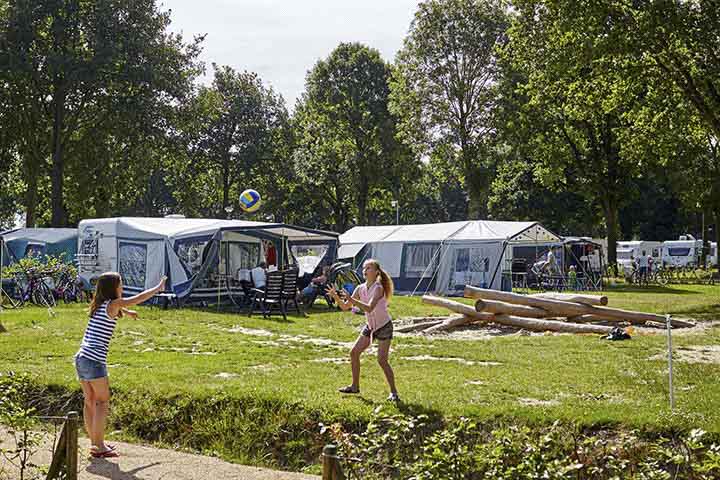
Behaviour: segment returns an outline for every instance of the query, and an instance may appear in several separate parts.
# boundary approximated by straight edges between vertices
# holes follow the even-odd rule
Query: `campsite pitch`
[[[140,309],[141,320],[121,319],[109,357],[109,370],[113,396],[109,430],[118,430],[120,436],[216,453],[232,461],[297,469],[315,461],[324,440],[319,424],[340,423],[350,430],[361,428],[377,408],[439,418],[469,415],[480,419],[509,418],[522,423],[551,423],[557,419],[582,426],[621,425],[653,431],[692,426],[720,434],[720,366],[715,346],[720,342],[720,328],[703,328],[693,334],[676,335],[675,396],[677,411],[671,415],[668,410],[666,339],[663,335],[637,335],[631,340],[610,343],[594,335],[488,335],[480,341],[469,335],[428,337],[399,335],[393,343],[391,358],[403,403],[398,406],[387,405],[385,380],[372,352],[362,357],[361,396],[341,397],[335,390],[349,381],[348,353],[364,317],[330,310],[320,303],[308,316],[266,319],[205,309]],[[29,372],[44,402],[58,407],[79,404],[79,391],[71,359],[78,347],[86,322],[83,306],[60,307],[52,319],[39,307],[3,313],[0,317],[8,332],[0,335],[0,360],[4,371]],[[608,291],[612,306],[659,313],[673,313],[707,322],[720,319],[720,286],[675,286],[647,291],[620,289]],[[418,298],[394,297],[390,310],[394,318],[445,315],[443,309],[422,305]]]

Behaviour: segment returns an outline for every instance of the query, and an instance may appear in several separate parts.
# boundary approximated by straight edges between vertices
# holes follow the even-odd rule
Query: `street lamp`
[[[396,208],[396,225],[399,225],[399,201],[395,200],[394,200],[392,201],[391,202],[391,206],[395,208]]]

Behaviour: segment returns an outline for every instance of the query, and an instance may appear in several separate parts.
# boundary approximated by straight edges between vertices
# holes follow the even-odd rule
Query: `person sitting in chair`
[[[328,275],[330,270],[330,266],[323,266],[319,276],[313,277],[308,286],[303,289],[301,295],[303,304],[308,305],[312,305],[319,294],[321,294],[328,280]]]

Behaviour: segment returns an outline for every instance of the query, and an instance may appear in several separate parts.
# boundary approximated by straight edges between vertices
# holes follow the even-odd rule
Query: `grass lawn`
[[[448,416],[471,415],[484,419],[509,418],[532,423],[545,423],[559,419],[583,425],[619,424],[651,430],[695,426],[718,433],[720,429],[720,363],[675,363],[676,403],[681,414],[668,415],[667,363],[664,359],[666,336],[636,336],[630,341],[608,342],[591,335],[508,336],[476,341],[400,336],[394,340],[391,359],[405,410]],[[265,319],[198,309],[166,310],[140,308],[141,320],[120,319],[111,347],[109,361],[111,386],[122,393],[113,409],[125,415],[148,398],[183,398],[188,399],[231,398],[267,401],[275,405],[294,405],[322,420],[363,421],[378,405],[385,405],[387,386],[373,355],[363,356],[361,396],[342,396],[335,391],[351,379],[347,354],[364,317],[330,310],[319,303],[307,318],[295,317]],[[72,362],[86,324],[85,306],[60,306],[52,319],[43,309],[35,308],[0,313],[0,319],[9,332],[0,334],[0,371],[31,372],[39,383],[79,391]],[[720,321],[720,286],[671,286],[653,289],[612,288],[609,306]],[[422,305],[419,298],[395,297],[390,306],[394,318],[447,313],[442,309]],[[720,328],[712,328],[699,335],[677,335],[672,339],[676,348],[720,345]]]

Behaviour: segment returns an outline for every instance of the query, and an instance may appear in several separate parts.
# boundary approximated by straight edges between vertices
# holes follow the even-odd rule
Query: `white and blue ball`
[[[250,213],[257,211],[261,205],[261,198],[258,192],[252,189],[247,189],[242,192],[239,199],[240,201],[240,205],[243,211]]]

